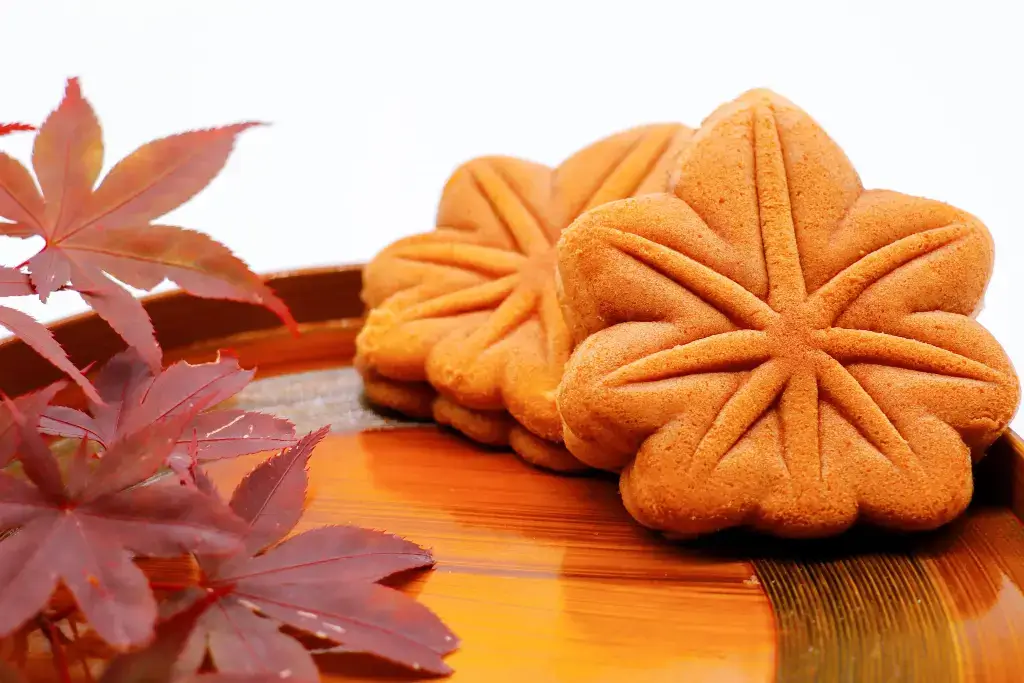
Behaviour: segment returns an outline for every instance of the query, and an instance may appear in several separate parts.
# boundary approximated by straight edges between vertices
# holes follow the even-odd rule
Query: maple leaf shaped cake
[[[620,491],[630,514],[647,526],[684,537],[742,524],[786,536],[820,536],[839,532],[859,519],[904,530],[933,528],[951,520],[967,506],[972,494],[972,461],[1005,430],[1019,403],[1019,384],[1009,360],[995,339],[973,319],[991,273],[994,256],[991,236],[975,216],[935,201],[864,188],[844,153],[806,113],[772,92],[752,91],[711,114],[680,157],[674,192],[614,202],[581,216],[560,238],[558,263],[563,302],[578,346],[567,366],[558,397],[568,449],[586,464],[621,472]]]
[[[555,470],[581,469],[582,465],[564,450],[554,394],[572,347],[555,292],[555,243],[562,230],[583,211],[615,199],[666,190],[672,160],[693,132],[680,124],[657,124],[627,130],[581,150],[555,169],[510,157],[481,157],[464,164],[448,179],[438,210],[436,231],[400,240],[380,253],[364,270],[363,300],[371,310],[357,342],[357,364],[363,375],[366,394],[374,402],[417,417],[432,417],[483,443],[510,446],[528,461]]]

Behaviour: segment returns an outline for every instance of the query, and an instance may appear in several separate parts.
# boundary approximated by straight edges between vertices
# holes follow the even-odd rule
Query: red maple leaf
[[[94,630],[115,648],[141,644],[151,639],[158,608],[145,575],[132,561],[132,552],[157,557],[173,557],[193,551],[220,553],[236,551],[245,526],[224,504],[189,487],[137,486],[154,474],[163,464],[197,405],[177,416],[159,421],[111,444],[99,460],[90,461],[85,448],[78,448],[63,474],[55,458],[35,428],[40,414],[26,414],[12,401],[4,399],[20,435],[19,456],[28,481],[0,472],[0,530],[18,529],[0,543],[0,637],[12,633],[45,606],[60,580],[65,584]],[[39,409],[38,399],[30,405]]]
[[[375,582],[398,572],[435,564],[429,550],[390,534],[349,526],[328,526],[301,533],[282,541],[301,517],[308,481],[306,469],[311,450],[328,433],[326,427],[307,436],[253,470],[234,491],[229,507],[249,525],[242,552],[227,558],[198,557],[204,576],[200,586],[182,592],[171,599],[172,611],[204,600],[207,606],[197,621],[178,665],[179,674],[190,675],[199,668],[208,650],[217,669],[223,674],[270,674],[312,681],[319,680],[315,663],[305,647],[279,630],[283,624],[343,645],[346,651],[367,652],[423,672],[448,673],[452,670],[441,658],[458,647],[457,639],[432,612],[401,592]],[[197,486],[216,498],[214,489],[200,469]]]
[[[0,234],[18,237],[38,235],[45,239],[44,248],[27,262],[32,282],[41,300],[67,283],[154,368],[159,368],[161,355],[150,320],[140,302],[107,275],[138,289],[149,290],[167,278],[195,296],[229,299],[264,305],[278,315],[295,333],[297,326],[285,304],[230,249],[201,233],[177,227],[150,223],[199,193],[223,168],[239,133],[257,124],[247,123],[185,133],[149,142],[116,164],[94,191],[103,163],[103,146],[100,125],[89,103],[82,96],[77,78],[69,80],[63,100],[44,122],[35,138],[32,162],[42,195],[27,169],[11,157],[0,153],[0,216],[14,223],[0,223]]]
[[[99,683],[184,683],[180,678],[176,679],[175,672],[176,664],[184,648],[197,621],[208,605],[200,600],[187,609],[159,622],[156,627],[154,641],[145,648],[116,656],[106,667]],[[203,681],[207,680],[208,676],[197,676],[196,678]],[[281,678],[275,677],[275,683],[280,683]]]
[[[39,423],[39,430],[46,434],[94,440],[104,447],[157,421],[178,415],[193,403],[213,406],[235,395],[251,381],[255,371],[241,369],[235,357],[219,355],[216,361],[194,365],[183,361],[173,364],[156,376],[133,348],[114,356],[96,375],[95,384],[102,401],[89,401],[89,414],[64,406],[47,406]],[[294,425],[288,420],[261,413],[232,409],[199,413],[184,426],[170,455],[170,465],[177,467],[190,464],[189,447],[194,441],[197,461],[206,461],[278,449],[295,443]]]
[[[98,400],[98,395],[87,379],[68,358],[64,350],[53,337],[50,331],[27,314],[12,308],[0,306],[0,325],[12,332],[26,344],[67,374],[78,383],[92,400]],[[12,268],[0,267],[0,297],[33,295],[34,291],[26,274]]]
[[[55,395],[67,385],[63,380],[54,383],[43,389],[23,395],[13,400],[0,403],[0,468],[6,467],[15,456],[21,443],[21,436],[22,432],[19,421],[19,415],[29,420],[38,419]]]
[[[196,601],[188,608],[160,621],[155,628],[156,636],[153,642],[143,649],[121,654],[111,660],[104,670],[98,683],[279,683],[283,680],[279,674],[236,674],[214,673],[198,674],[184,679],[177,676],[177,663],[199,619],[217,596],[209,596],[207,600]],[[289,677],[289,681],[303,683],[294,677]],[[1,674],[0,683],[6,683]]]

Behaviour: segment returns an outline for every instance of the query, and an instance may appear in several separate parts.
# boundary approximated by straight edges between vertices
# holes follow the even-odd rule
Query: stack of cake
[[[404,239],[385,249],[365,270],[363,298],[371,311],[358,342],[356,363],[362,372],[367,396],[374,402],[412,416],[434,418],[487,445],[510,445],[526,460],[549,469],[569,471],[586,467],[564,449],[561,423],[555,405],[555,393],[573,346],[557,300],[555,244],[563,230],[583,212],[613,200],[667,190],[671,171],[693,131],[676,123],[636,128],[604,139],[577,153],[555,169],[515,158],[493,157],[474,159],[456,170],[445,186],[434,231]]]
[[[977,218],[945,204],[882,190],[865,190],[845,154],[805,112],[772,92],[752,91],[714,111],[695,133],[679,125],[647,126],[616,135],[578,153],[555,170],[509,158],[477,159],[458,169],[445,188],[434,232],[402,240],[384,250],[365,270],[364,298],[370,310],[358,343],[358,362],[370,400],[410,415],[431,416],[486,444],[510,444],[523,458],[546,468],[569,471],[592,467],[619,472],[623,502],[639,523],[684,537],[742,524],[785,536],[823,536],[841,531],[859,519],[904,530],[935,528],[961,514],[972,496],[971,464],[1006,428],[1019,402],[1019,382],[1002,348],[974,318],[994,265],[992,238]]]

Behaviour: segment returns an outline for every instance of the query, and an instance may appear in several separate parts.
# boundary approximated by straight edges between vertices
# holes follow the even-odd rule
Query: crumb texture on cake
[[[1018,407],[1019,384],[1010,362],[997,341],[972,317],[987,286],[993,263],[993,244],[987,229],[973,216],[942,203],[882,190],[865,190],[847,156],[806,113],[776,94],[758,89],[718,109],[703,124],[679,158],[672,192],[610,203],[582,215],[562,236],[558,246],[558,289],[577,348],[567,366],[558,397],[567,448],[585,464],[621,472],[621,495],[632,516],[649,527],[689,536],[744,524],[784,536],[819,536],[840,532],[858,519],[906,530],[934,528],[962,513],[972,494],[971,464],[1005,429]]]
[[[667,190],[670,185],[670,170],[693,131],[678,124],[655,124],[621,132],[581,150],[556,169],[511,157],[482,157],[462,165],[447,181],[439,207],[436,230],[400,240],[382,251],[364,270],[363,298],[371,311],[357,340],[357,362],[363,374],[369,398],[392,408],[423,414],[425,385],[437,393],[430,406],[434,419],[486,444],[510,445],[532,463],[561,471],[583,467],[562,446],[561,422],[553,398],[573,345],[555,290],[555,244],[562,230],[580,213],[615,199]]]

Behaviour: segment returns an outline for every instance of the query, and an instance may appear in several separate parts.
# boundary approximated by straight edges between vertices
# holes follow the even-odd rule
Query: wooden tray
[[[270,280],[302,325],[305,334],[296,341],[267,312],[253,307],[172,294],[149,297],[146,304],[169,359],[210,360],[218,348],[234,348],[244,365],[258,365],[260,377],[238,397],[238,405],[290,417],[302,432],[331,422],[334,434],[315,452],[312,475],[315,498],[302,524],[351,523],[386,529],[433,548],[439,565],[403,586],[439,613],[464,640],[461,650],[449,658],[456,681],[483,682],[825,681],[953,681],[1024,681],[1024,471],[1024,446],[1013,433],[1001,440],[978,468],[975,503],[965,516],[940,532],[909,537],[885,536],[860,529],[828,542],[791,543],[730,533],[696,543],[674,545],[634,525],[619,503],[613,477],[560,477],[535,470],[508,453],[486,450],[435,426],[377,414],[362,403],[359,376],[349,367],[362,312],[358,266],[291,272]],[[86,314],[57,324],[53,331],[78,365],[105,359],[122,347],[118,338],[96,317]],[[20,393],[57,379],[59,373],[16,340],[0,344],[0,390]],[[351,655],[319,660],[327,681],[414,681],[421,677]],[[232,486],[258,459],[250,458],[220,464],[211,470],[220,485]]]

